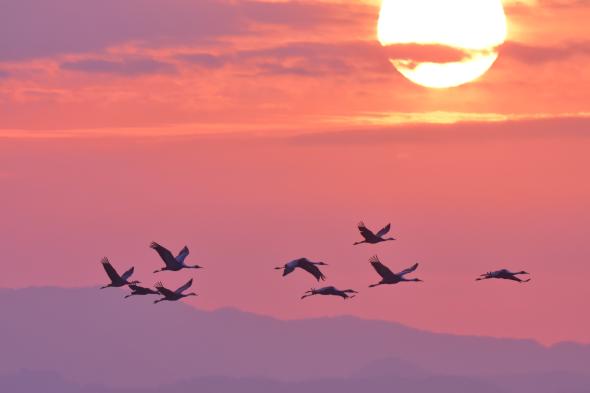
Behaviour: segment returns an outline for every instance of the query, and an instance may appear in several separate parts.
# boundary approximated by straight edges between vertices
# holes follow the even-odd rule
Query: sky
[[[345,314],[396,321],[431,331],[537,339],[548,344],[564,340],[590,343],[590,318],[584,312],[590,291],[584,278],[590,273],[588,235],[590,189],[586,172],[590,164],[589,103],[590,3],[583,0],[504,1],[509,34],[492,69],[477,81],[452,89],[434,90],[412,84],[394,69],[376,38],[379,1],[315,1],[53,0],[2,0],[0,19],[0,159],[2,288],[53,285],[71,287],[103,285],[105,277],[98,261],[106,254],[120,271],[134,264],[135,278],[152,285],[160,260],[148,246],[153,239],[177,252],[186,243],[192,251],[188,261],[207,267],[195,274],[198,296],[189,303],[204,309],[228,307],[284,318],[303,318]],[[325,270],[330,285],[356,288],[362,293],[351,302],[315,298],[299,301],[300,294],[319,284],[298,272],[284,279],[273,267],[302,256],[329,263]],[[368,290],[377,277],[366,261],[375,253],[396,271],[420,261],[416,274],[424,283]],[[375,246],[351,246],[359,237],[355,224],[361,220],[375,230],[390,222],[397,241]],[[480,273],[504,267],[534,273],[530,285],[472,281]],[[408,48],[421,59],[446,61],[444,48]],[[194,274],[163,273],[157,278],[174,287]]]

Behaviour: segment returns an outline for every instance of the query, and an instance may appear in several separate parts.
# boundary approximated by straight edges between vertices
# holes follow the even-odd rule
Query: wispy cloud
[[[176,67],[172,64],[148,58],[143,58],[139,59],[126,59],[117,61],[100,59],[87,59],[75,61],[68,61],[61,64],[61,68],[65,70],[69,70],[92,73],[96,73],[115,74],[127,76],[135,76],[149,74],[167,74],[176,72]]]
[[[536,46],[524,44],[516,42],[508,42],[503,45],[501,49],[502,55],[509,57],[528,64],[535,63],[541,63],[557,61],[561,61],[576,56],[590,56],[590,40],[583,42],[573,43],[556,46]]]
[[[78,53],[99,52],[107,48],[130,42],[137,42],[150,47],[158,47],[166,45],[192,44],[234,35],[257,34],[259,25],[274,26],[288,26],[294,29],[306,29],[325,28],[329,25],[351,23],[372,6],[351,6],[313,2],[282,2],[207,0],[192,1],[176,0],[107,0],[97,1],[55,0],[50,3],[44,0],[5,0],[3,4],[0,20],[2,31],[0,38],[0,61],[8,61]]]
[[[590,116],[573,116],[536,119],[532,118],[528,119],[497,121],[467,121],[448,124],[432,124],[418,123],[400,124],[389,126],[364,127],[360,126],[354,129],[309,133],[288,137],[289,141],[299,144],[364,144],[397,143],[448,143],[493,140],[503,140],[539,138],[590,138],[590,133],[586,130],[590,129]]]

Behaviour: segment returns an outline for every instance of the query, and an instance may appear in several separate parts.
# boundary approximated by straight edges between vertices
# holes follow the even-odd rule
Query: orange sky
[[[0,20],[7,31],[0,40],[0,127],[7,130],[78,130],[138,127],[158,128],[163,135],[186,126],[195,131],[250,129],[252,125],[279,128],[303,125],[322,127],[344,117],[344,124],[359,118],[366,122],[389,114],[421,113],[452,112],[458,120],[465,114],[495,114],[528,116],[569,114],[574,115],[588,113],[586,87],[588,83],[587,58],[590,54],[589,31],[590,4],[582,1],[511,2],[506,5],[510,35],[498,62],[479,82],[449,91],[435,91],[418,87],[405,80],[391,66],[375,39],[378,7],[361,2],[322,3],[313,1],[269,3],[229,2],[210,0],[196,4],[178,1],[169,2],[163,11],[159,0],[149,0],[137,11],[132,0],[119,7],[112,1],[91,7],[67,0],[60,0],[77,18],[50,10],[46,20],[37,21],[28,15],[26,5],[38,5],[39,0],[25,0],[24,5],[2,15]],[[109,12],[115,12],[128,23],[119,22]],[[193,19],[187,21],[184,15],[194,11]],[[26,39],[14,40],[19,34]]]
[[[71,286],[95,285],[105,279],[97,261],[106,254],[119,266],[135,265],[139,278],[148,281],[159,260],[147,246],[152,239],[176,249],[188,243],[194,262],[208,267],[198,277],[196,305],[207,308],[230,306],[287,318],[349,313],[366,317],[394,320],[429,330],[533,338],[549,343],[561,340],[590,341],[590,318],[580,314],[588,298],[588,233],[590,189],[587,180],[590,157],[588,87],[590,83],[590,1],[505,1],[510,33],[493,68],[478,81],[450,90],[433,90],[413,85],[395,71],[374,36],[379,9],[374,1],[286,2],[111,0],[84,3],[77,0],[14,0],[0,16],[0,173],[3,265],[0,286],[58,285]],[[326,272],[332,284],[360,289],[363,295],[345,305],[325,299],[301,304],[297,296],[315,284],[298,275],[282,280],[271,267],[302,255],[332,264]],[[423,286],[367,289],[375,278],[366,261],[377,252],[387,264],[401,268],[419,260]],[[357,236],[355,225],[361,219],[374,228],[391,221],[398,243],[352,249]],[[535,278],[528,287],[472,281],[477,274],[499,267],[530,270]],[[175,284],[183,278],[162,276]],[[444,55],[433,47],[432,56]]]

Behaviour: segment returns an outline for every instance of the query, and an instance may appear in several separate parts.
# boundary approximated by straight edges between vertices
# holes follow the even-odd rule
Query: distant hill
[[[283,321],[229,309],[207,312],[179,303],[152,304],[150,297],[123,299],[121,290],[31,288],[15,290],[1,289],[0,360],[0,381],[17,377],[22,370],[38,370],[53,382],[67,384],[73,393],[83,392],[76,386],[101,385],[123,388],[168,385],[171,393],[184,381],[195,386],[195,391],[204,392],[211,391],[203,383],[232,384],[231,392],[239,392],[244,379],[237,384],[235,378],[245,378],[252,383],[282,384],[280,390],[265,390],[259,386],[248,391],[264,393],[274,391],[289,392],[290,387],[304,385],[307,393],[320,385],[343,392],[356,381],[378,384],[391,379],[407,381],[408,387],[404,392],[443,392],[447,390],[411,390],[411,386],[428,386],[433,381],[455,393],[475,391],[466,389],[474,382],[481,385],[477,392],[511,392],[510,387],[489,382],[492,375],[511,375],[506,380],[525,389],[535,384],[530,377],[550,379],[541,385],[546,387],[552,381],[561,386],[568,381],[574,381],[573,389],[590,377],[590,346],[566,343],[547,348],[532,341],[438,334],[417,330],[394,323],[343,317],[290,321]],[[65,380],[53,379],[47,375],[63,376]],[[464,384],[465,390],[456,390],[456,384]],[[558,390],[546,393],[566,393]]]
[[[184,393],[194,392],[205,393],[317,393],[336,392],[340,393],[379,392],[429,393],[585,393],[590,390],[590,377],[578,375],[557,373],[504,376],[497,379],[485,377],[436,376],[413,378],[377,377],[365,378],[331,378],[302,381],[281,381],[259,378],[201,377],[156,387],[144,388],[110,388],[98,385],[80,385],[67,381],[55,373],[23,371],[17,374],[8,376],[0,376],[0,391],[10,393]]]

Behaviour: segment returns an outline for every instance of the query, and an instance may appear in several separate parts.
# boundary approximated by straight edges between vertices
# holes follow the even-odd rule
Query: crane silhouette
[[[197,296],[197,294],[193,292],[185,294],[183,292],[189,288],[190,288],[193,282],[193,279],[190,279],[189,281],[174,291],[167,288],[160,282],[156,283],[155,287],[159,293],[163,296],[162,298],[154,301],[154,303],[158,303],[164,301],[176,301],[189,296]]]
[[[476,281],[490,279],[503,279],[510,280],[522,283],[530,282],[530,278],[523,280],[516,275],[529,275],[529,273],[525,271],[513,272],[506,269],[499,270],[485,273],[476,278]]]
[[[317,266],[326,266],[327,264],[323,262],[312,262],[305,258],[301,258],[288,262],[284,266],[276,267],[274,268],[278,270],[283,270],[283,277],[291,273],[297,268],[303,269],[315,277],[318,282],[321,280],[326,280],[324,275]]]
[[[419,278],[408,279],[404,276],[416,270],[419,265],[418,262],[409,268],[397,273],[393,273],[389,268],[382,264],[376,255],[369,259],[370,264],[375,270],[382,278],[380,282],[375,284],[370,285],[369,287],[375,287],[380,285],[389,284],[396,284],[400,282],[422,282]]]
[[[375,244],[386,241],[397,240],[392,237],[386,238],[382,237],[387,234],[390,230],[392,224],[388,224],[376,233],[376,234],[367,228],[363,222],[359,222],[358,227],[360,233],[365,240],[353,243],[353,245],[363,244],[361,243]]]
[[[333,286],[323,287],[324,288],[315,289],[313,288],[305,293],[301,298],[302,299],[315,295],[338,296],[342,297],[343,299],[347,299],[355,297],[358,292],[352,289],[340,290]],[[349,295],[350,292],[354,295]]]
[[[153,289],[140,286],[133,284],[132,284],[128,286],[132,291],[132,292],[124,297],[124,298],[128,298],[132,296],[138,295],[142,295],[159,294],[159,292],[158,291]]]
[[[189,250],[187,246],[182,249],[176,257],[166,248],[155,242],[150,243],[150,248],[154,249],[165,263],[165,267],[153,272],[156,273],[162,271],[178,271],[185,268],[198,269],[203,268],[198,265],[186,265],[184,262],[186,258],[189,254]]]
[[[111,264],[107,257],[104,257],[101,261],[103,267],[111,281],[111,283],[100,288],[101,289],[112,287],[121,287],[132,284],[136,284],[141,283],[138,281],[128,281],[134,271],[134,267],[132,267],[120,276]]]

